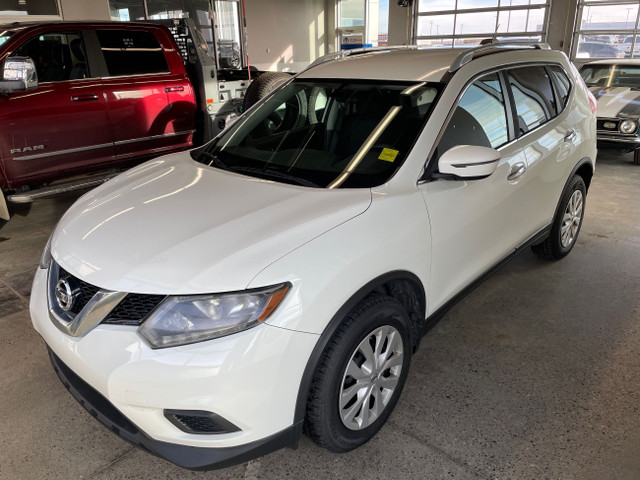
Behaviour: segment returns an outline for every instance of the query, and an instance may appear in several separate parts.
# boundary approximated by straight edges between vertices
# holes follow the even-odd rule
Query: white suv
[[[310,67],[258,103],[210,144],[191,152],[165,156],[135,168],[85,195],[65,214],[54,231],[35,277],[31,300],[32,323],[47,344],[55,370],[69,390],[96,418],[130,442],[186,468],[201,469],[227,466],[297,442],[303,427],[317,443],[335,452],[345,452],[366,442],[379,430],[396,405],[422,333],[480,279],[527,245],[550,260],[564,257],[574,246],[583,218],[586,193],[595,168],[595,102],[565,55],[542,46],[491,45],[460,52],[412,48],[353,53]]]

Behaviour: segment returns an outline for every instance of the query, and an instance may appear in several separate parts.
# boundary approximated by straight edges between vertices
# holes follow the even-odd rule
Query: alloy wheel
[[[344,373],[338,399],[340,416],[343,423],[349,430],[361,430],[367,428],[377,419],[387,406],[395,391],[402,371],[404,350],[402,338],[398,330],[391,326],[385,325],[374,330],[361,341],[351,356]]]
[[[560,232],[560,238],[562,247],[567,248],[575,241],[579,230],[583,212],[583,193],[579,190],[575,190],[571,196],[564,213],[563,220]]]

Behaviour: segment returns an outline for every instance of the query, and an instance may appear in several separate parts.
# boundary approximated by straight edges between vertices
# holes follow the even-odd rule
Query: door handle
[[[71,100],[75,102],[90,101],[98,100],[99,98],[100,97],[96,94],[87,94],[85,95],[79,95],[73,96],[72,95]]]
[[[183,92],[184,90],[184,86],[177,86],[173,87],[165,87],[164,89],[165,93],[179,92]]]
[[[511,181],[515,180],[525,173],[526,169],[527,168],[525,163],[523,162],[518,162],[512,166],[507,177],[507,180]]]
[[[577,136],[577,134],[575,130],[571,129],[566,134],[564,138],[564,141],[568,143],[573,143]]]

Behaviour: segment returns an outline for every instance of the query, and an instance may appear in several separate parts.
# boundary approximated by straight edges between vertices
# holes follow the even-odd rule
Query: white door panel
[[[463,181],[439,180],[426,183],[419,186],[425,200],[429,215],[432,237],[432,265],[431,274],[432,282],[429,294],[429,314],[433,312],[467,285],[509,254],[529,233],[525,226],[528,222],[523,217],[527,210],[521,197],[522,185],[529,182],[530,177],[526,170],[515,182],[507,179],[516,164],[526,164],[525,153],[520,149],[514,147],[501,150],[503,156],[495,172],[485,179]]]

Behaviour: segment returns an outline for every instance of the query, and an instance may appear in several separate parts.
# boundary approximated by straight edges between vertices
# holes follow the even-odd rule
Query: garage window
[[[640,43],[638,23],[640,12],[638,1],[586,0],[581,0],[578,5],[577,19],[572,48],[572,59],[607,58],[640,58]]]
[[[165,56],[161,46],[151,32],[131,30],[103,30],[97,32],[109,75],[114,76],[119,76],[143,74],[165,73],[169,71]]]
[[[420,0],[415,2],[415,22],[414,37],[418,44],[435,48],[450,47],[458,47],[462,48],[479,45],[483,39],[494,38],[505,41],[545,41],[549,2],[544,0],[506,0]]]

